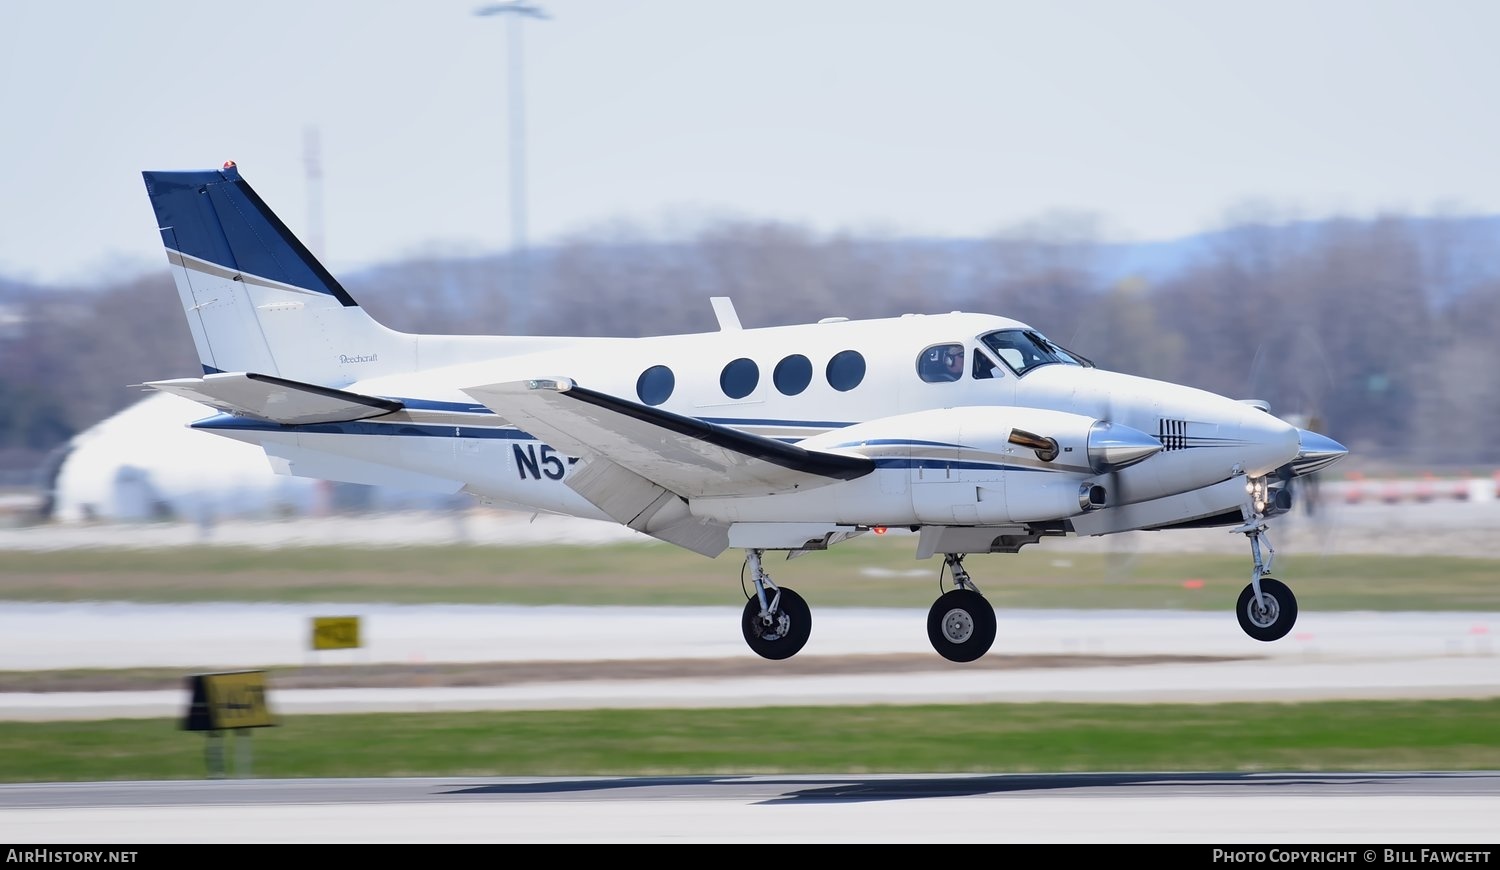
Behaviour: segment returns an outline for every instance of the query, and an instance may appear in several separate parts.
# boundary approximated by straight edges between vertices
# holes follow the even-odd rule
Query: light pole
[[[516,329],[524,332],[529,325],[528,257],[526,239],[526,209],[524,143],[524,113],[522,79],[522,54],[521,23],[524,18],[549,19],[548,14],[539,7],[519,0],[510,0],[481,7],[473,14],[484,17],[502,15],[508,19],[509,56],[509,106],[511,214],[511,298]]]

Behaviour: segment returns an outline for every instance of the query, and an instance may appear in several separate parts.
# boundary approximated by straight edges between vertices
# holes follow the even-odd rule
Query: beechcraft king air
[[[1287,635],[1297,616],[1296,600],[1286,585],[1272,578],[1268,520],[1290,508],[1289,480],[1322,469],[1347,453],[1339,443],[1276,418],[1265,406],[1180,385],[1105,371],[1021,322],[987,314],[956,313],[854,321],[841,318],[775,328],[743,328],[728,299],[714,298],[718,331],[642,338],[417,335],[392,331],[371,318],[227,163],[220,170],[143,173],[203,374],[148,384],[220,410],[193,427],[261,446],[277,471],[298,476],[477,496],[488,502],[617,523],[708,557],[742,548],[754,592],[747,591],[741,630],[753,652],[772,660],[798,653],[810,636],[811,612],[801,595],[775,584],[763,564],[767,551],[817,551],[872,530],[901,527],[916,532],[916,557],[942,556],[949,586],[928,612],[928,634],[937,653],[954,662],[973,661],[988,652],[997,632],[995,613],[962,563],[967,554],[1013,552],[1047,537],[1223,525],[1248,536],[1254,569],[1236,605],[1239,624],[1253,638],[1269,642]]]

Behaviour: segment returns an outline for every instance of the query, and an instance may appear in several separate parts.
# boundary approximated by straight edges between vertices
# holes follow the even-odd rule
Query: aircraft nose
[[[1242,404],[1233,412],[1237,419],[1239,461],[1245,472],[1253,477],[1270,473],[1287,465],[1297,456],[1299,449],[1298,428],[1264,411]]]
[[[1338,442],[1321,434],[1304,429],[1298,429],[1300,447],[1296,456],[1289,464],[1293,476],[1300,476],[1325,468],[1347,455],[1348,449]]]

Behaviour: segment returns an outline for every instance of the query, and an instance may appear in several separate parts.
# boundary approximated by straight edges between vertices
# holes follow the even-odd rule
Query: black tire
[[[1287,635],[1294,626],[1298,613],[1297,601],[1288,586],[1268,576],[1260,579],[1261,590],[1268,603],[1264,609],[1256,606],[1253,584],[1247,584],[1239,597],[1236,610],[1240,625],[1247,635],[1259,641],[1268,642],[1278,640]]]
[[[779,593],[777,609],[769,626],[761,620],[759,598],[754,596],[748,600],[742,615],[742,629],[746,642],[754,652],[767,659],[784,660],[794,655],[804,647],[810,637],[811,625],[810,608],[800,595],[782,586],[779,590],[767,590],[768,600],[775,600]]]
[[[956,662],[971,662],[983,656],[990,648],[996,636],[997,624],[993,607],[979,592],[963,589],[955,589],[940,596],[930,609],[928,619],[928,635],[934,649],[946,659]]]

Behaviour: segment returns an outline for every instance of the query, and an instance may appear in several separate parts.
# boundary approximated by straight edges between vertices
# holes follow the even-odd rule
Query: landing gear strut
[[[1271,544],[1264,514],[1268,496],[1266,478],[1247,479],[1248,498],[1242,509],[1246,522],[1232,531],[1245,534],[1250,542],[1254,564],[1251,582],[1240,594],[1236,607],[1238,620],[1243,630],[1254,639],[1267,642],[1278,640],[1290,632],[1296,620],[1298,611],[1296,598],[1285,584],[1269,576],[1274,558],[1274,549]],[[1266,551],[1262,559],[1262,544]]]
[[[750,548],[747,552],[746,565],[751,573],[756,592],[749,596],[742,615],[742,629],[745,640],[752,650],[764,658],[778,660],[789,658],[802,649],[810,637],[811,623],[810,609],[802,597],[790,589],[777,587],[763,568],[761,560],[763,550]]]
[[[983,656],[993,644],[997,630],[996,617],[992,606],[977,589],[962,564],[963,554],[945,554],[944,566],[951,573],[956,588],[940,596],[930,609],[928,617],[929,640],[940,655],[954,662],[971,662]]]

